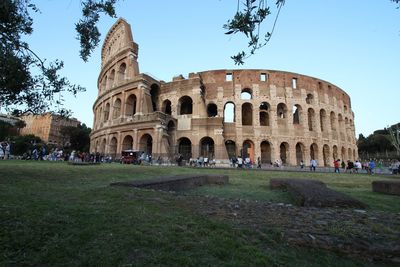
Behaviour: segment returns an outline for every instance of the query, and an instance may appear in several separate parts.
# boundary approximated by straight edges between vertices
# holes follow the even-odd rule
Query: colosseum
[[[265,69],[239,70],[213,70],[194,73],[188,73],[188,77],[176,76],[169,82],[160,81],[150,75],[139,72],[138,57],[138,44],[133,41],[130,25],[123,19],[119,19],[108,32],[102,47],[102,65],[98,80],[98,96],[93,106],[94,118],[93,130],[91,134],[91,152],[111,156],[115,159],[119,158],[123,150],[138,150],[159,159],[173,161],[178,154],[185,160],[191,158],[206,157],[221,165],[229,163],[229,159],[238,155],[249,157],[255,163],[259,157],[264,165],[280,160],[287,165],[298,165],[302,159],[307,164],[314,157],[320,166],[332,166],[333,159],[354,160],[358,157],[355,137],[354,116],[349,95],[333,84],[320,79],[295,73]]]

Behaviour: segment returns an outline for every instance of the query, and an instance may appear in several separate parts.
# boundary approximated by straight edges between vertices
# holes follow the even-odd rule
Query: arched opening
[[[153,84],[151,85],[150,96],[151,94],[152,107],[154,112],[158,110],[157,103],[158,103],[159,95],[159,86],[157,84]]]
[[[109,148],[109,152],[110,156],[114,159],[116,158],[117,150],[117,138],[113,137],[110,142]]]
[[[253,122],[252,115],[252,105],[249,103],[244,103],[242,106],[242,125],[252,125],[252,120]]]
[[[348,109],[347,105],[344,105],[344,112],[347,112],[348,110]]]
[[[179,99],[179,107],[180,107],[179,111],[180,113],[178,115],[192,114],[193,108],[193,104],[192,99],[188,96],[184,96]]]
[[[115,70],[113,69],[110,74],[108,78],[108,84],[109,88],[112,88],[114,85],[115,74]]]
[[[218,114],[218,109],[216,104],[212,103],[211,103],[207,105],[207,113],[208,117],[216,117]]]
[[[354,161],[351,148],[348,148],[348,158],[350,161]]]
[[[144,152],[147,155],[151,155],[152,153],[152,148],[153,140],[150,134],[145,134],[140,138],[139,149],[139,150]]]
[[[162,111],[166,114],[170,115],[172,114],[171,101],[167,99],[168,100],[164,100],[162,107]]]
[[[300,143],[297,143],[296,146],[296,163],[299,167],[300,164],[302,160],[304,164],[305,154],[305,149],[304,144]]]
[[[225,145],[229,159],[233,159],[231,158],[236,157],[236,146],[235,142],[231,140],[227,140],[225,143]]]
[[[343,118],[341,114],[339,114],[338,117],[339,130],[340,136],[342,141],[344,141],[345,137],[345,129],[344,122]]]
[[[106,139],[103,139],[101,145],[100,150],[100,154],[104,155],[106,150]]]
[[[211,159],[214,159],[215,153],[214,145],[214,141],[212,138],[208,137],[205,137],[200,140],[200,156]]]
[[[282,164],[287,164],[288,162],[289,154],[288,156],[289,152],[289,144],[285,142],[283,142],[282,144],[281,142],[280,149],[280,158],[282,162]]]
[[[326,111],[323,109],[321,109],[320,112],[320,124],[321,132],[324,132],[326,128],[326,116],[327,118]]]
[[[341,156],[343,161],[346,161],[347,159],[346,150],[343,146],[341,149]]]
[[[301,106],[297,104],[293,106],[293,124],[300,124],[301,118]]]
[[[110,105],[111,104],[107,103],[104,110],[103,120],[104,122],[108,121],[110,112]]]
[[[191,142],[188,138],[184,137],[183,137],[178,140],[178,153],[182,155],[183,159],[188,160],[191,158],[192,154],[192,146]]]
[[[128,135],[124,137],[122,144],[122,150],[129,150],[133,149],[133,140],[132,136]]]
[[[167,126],[167,130],[168,138],[167,137],[168,143],[169,148],[174,143],[176,130],[176,126],[174,122],[174,121],[170,120]]]
[[[121,100],[118,98],[117,98],[114,103],[113,108],[113,119],[119,118],[120,117],[121,107]]]
[[[119,68],[118,71],[118,81],[120,84],[124,82],[126,77],[126,64],[124,63],[122,63]]]
[[[240,97],[243,100],[248,100],[252,99],[252,90],[250,88],[246,88],[242,90]]]
[[[340,159],[337,157],[339,157],[338,152],[338,148],[335,144],[333,147],[333,155],[332,153],[333,157],[334,160]]]
[[[252,141],[248,140],[247,140],[243,142],[243,147],[241,152],[243,160],[244,159],[248,157],[249,157],[252,162],[254,163],[254,143]]]
[[[264,141],[260,143],[261,157],[261,163],[267,164],[271,164],[272,162],[272,152],[271,145],[268,141]]]
[[[313,104],[314,100],[314,98],[313,94],[307,94],[306,101],[307,104]]]
[[[287,106],[283,103],[279,103],[277,106],[277,117],[281,119],[283,119],[287,118]]]
[[[317,144],[313,143],[310,147],[310,158],[313,159],[318,160],[316,161],[320,160],[318,158],[318,148]]]
[[[262,102],[259,108],[259,114],[260,126],[268,126],[270,125],[269,118],[269,104],[266,102]]]
[[[308,111],[308,121],[309,131],[314,131],[315,127],[315,113],[313,109],[311,108],[309,108]]]
[[[224,107],[224,122],[228,122],[227,123],[231,122],[235,122],[235,104],[231,102],[227,102]]]
[[[128,116],[133,116],[136,112],[136,106],[137,100],[136,95],[132,94],[127,99],[125,107],[125,115]]]
[[[330,165],[330,151],[329,146],[325,144],[323,147],[323,159],[324,165],[325,167],[329,167]]]
[[[336,117],[334,112],[332,111],[330,114],[330,120],[331,126],[331,130],[334,131],[336,130]]]
[[[108,78],[109,77],[105,76],[102,81],[102,91],[105,91],[107,88],[107,82]]]

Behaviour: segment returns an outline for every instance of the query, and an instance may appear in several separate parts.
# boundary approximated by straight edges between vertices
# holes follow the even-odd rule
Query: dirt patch
[[[208,197],[178,196],[179,204],[198,214],[204,215],[216,220],[226,222],[228,221],[238,226],[252,229],[261,234],[270,234],[271,229],[277,231],[282,240],[292,245],[311,247],[344,253],[352,257],[370,261],[380,261],[400,263],[400,214],[394,214],[386,212],[353,209],[331,208],[297,207],[290,204],[262,203],[255,201],[230,200]]]
[[[319,181],[310,180],[302,179],[271,179],[270,182],[271,189],[286,189],[291,194],[295,201],[299,206],[312,207],[335,207],[358,208],[367,208],[368,206],[360,201],[340,192],[338,192],[327,187],[323,182]]]

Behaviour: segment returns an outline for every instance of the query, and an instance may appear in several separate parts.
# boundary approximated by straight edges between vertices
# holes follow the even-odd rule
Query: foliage
[[[243,7],[240,4],[240,0],[237,0],[237,11],[233,18],[223,25],[223,28],[227,30],[226,35],[241,33],[244,34],[248,40],[249,55],[242,51],[236,55],[231,57],[237,65],[243,65],[245,59],[254,54],[256,50],[266,45],[270,40],[274,31],[276,23],[280,13],[281,9],[285,3],[285,0],[276,0],[277,13],[271,31],[266,33],[264,37],[260,40],[260,27],[264,20],[271,14],[271,10],[266,0],[257,0],[248,0],[242,2]]]
[[[28,43],[23,40],[33,33],[33,20],[30,12],[39,12],[38,8],[28,0],[3,0],[0,4],[0,103],[15,115],[28,111],[35,114],[51,111],[56,112],[60,115],[66,116],[70,114],[69,110],[63,108],[64,94],[69,93],[74,95],[85,90],[82,86],[70,83],[68,79],[59,74],[65,64],[59,60],[48,62],[30,48]],[[80,54],[83,60],[87,60],[94,48],[98,45],[100,34],[96,25],[99,19],[99,14],[102,12],[110,16],[115,17],[114,5],[117,0],[81,0],[83,17],[76,25],[76,28],[81,45],[81,50]]]
[[[389,133],[389,139],[391,143],[394,147],[396,149],[397,155],[400,155],[400,123],[396,124],[398,125],[394,125],[392,126],[387,128],[387,129]]]
[[[69,148],[73,150],[75,150],[83,152],[87,152],[89,151],[90,143],[90,136],[91,129],[89,128],[84,124],[79,124],[78,127],[68,126],[62,127],[60,131],[61,135],[69,141],[68,143],[70,144]]]
[[[387,128],[374,131],[375,132],[367,137],[367,138],[360,134],[358,140],[357,144],[360,155],[361,154],[369,153],[370,154],[386,152],[395,151],[395,146],[392,139],[392,142],[390,132],[400,125],[400,123],[391,126]]]
[[[10,123],[2,121],[0,121],[0,142],[6,139],[10,134],[11,130],[13,127]]]
[[[80,42],[81,47],[80,54],[81,58],[86,62],[93,51],[98,45],[100,41],[100,33],[98,29],[97,24],[99,20],[101,12],[106,14],[111,17],[116,17],[114,6],[117,0],[103,0],[99,1],[91,0],[82,1],[83,6],[82,11],[83,18],[80,19],[75,28],[78,34],[77,38]]]
[[[14,136],[10,138],[11,142],[11,154],[18,156],[20,156],[29,151],[34,149],[34,147],[38,147],[42,146],[42,140],[38,137],[34,135],[23,135],[21,136]]]

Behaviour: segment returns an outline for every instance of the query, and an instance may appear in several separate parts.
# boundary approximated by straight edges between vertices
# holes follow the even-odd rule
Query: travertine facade
[[[315,78],[295,73],[269,70],[219,70],[190,73],[187,78],[180,76],[176,77],[170,82],[159,81],[148,75],[139,72],[138,61],[138,46],[133,40],[129,24],[120,18],[108,33],[102,49],[102,67],[98,80],[98,97],[93,105],[94,123],[91,138],[91,152],[97,152],[119,158],[122,150],[129,149],[137,149],[153,155],[153,160],[159,156],[172,159],[179,153],[185,158],[204,156],[215,159],[219,163],[229,163],[229,157],[248,154],[254,163],[259,156],[264,164],[280,159],[287,165],[297,165],[302,159],[307,163],[313,158],[317,159],[319,165],[331,166],[334,158],[355,160],[358,156],[355,137],[354,118],[349,97],[343,90],[328,82]]]
[[[66,140],[63,140],[63,137],[60,132],[62,127],[70,126],[74,127],[78,126],[80,122],[74,118],[66,118],[51,114],[52,113],[43,113],[45,114],[37,115],[28,114],[20,117],[26,124],[25,128],[21,128],[20,134],[25,135],[32,134],[41,138],[41,140],[47,143],[52,144],[60,145],[62,146],[67,145]]]

